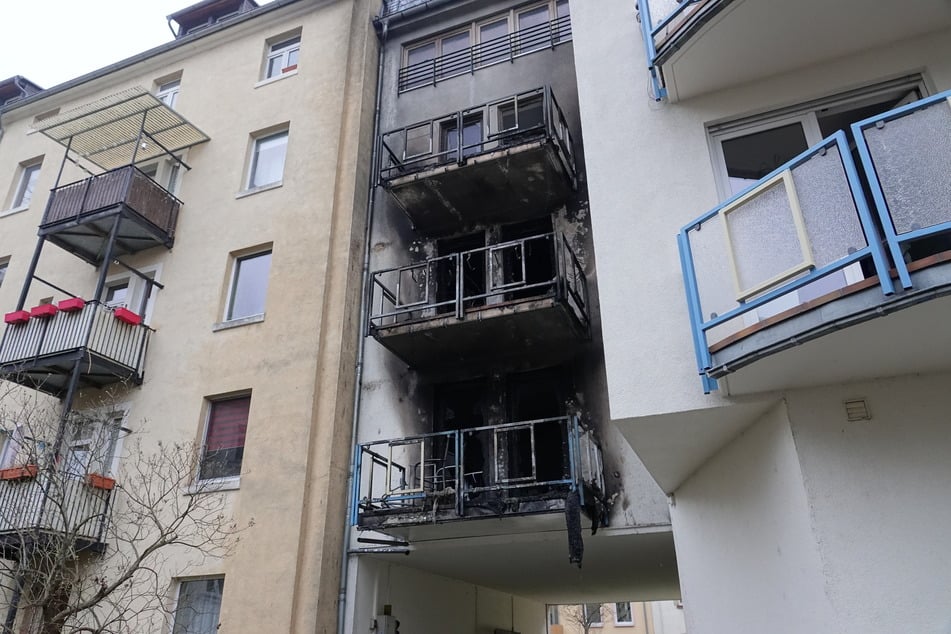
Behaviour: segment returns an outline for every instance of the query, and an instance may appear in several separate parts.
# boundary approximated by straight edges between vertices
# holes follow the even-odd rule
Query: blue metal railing
[[[839,131],[778,168],[755,184],[697,218],[679,232],[678,241],[698,368],[706,394],[717,388],[717,382],[707,374],[713,365],[708,338],[711,330],[862,260],[871,257],[883,294],[892,294],[894,290],[888,268],[888,263],[879,232],[868,207],[855,164],[852,159],[845,132]],[[840,249],[841,253],[827,254],[818,263],[809,258],[790,271],[784,272],[775,278],[744,289],[740,283],[735,251],[731,251],[728,214],[741,209],[759,194],[781,183],[794,190],[786,192],[790,200],[796,196],[793,176],[796,170],[818,156],[825,156],[832,151],[836,152],[841,165],[840,180],[843,176],[852,199],[855,209],[817,209],[808,214],[813,220],[815,234],[840,231],[840,223],[857,221],[866,241],[863,248]],[[710,289],[704,287],[698,274],[692,239],[698,239],[700,229],[713,230],[703,225],[717,221],[725,235],[723,252],[712,267],[723,277],[723,271],[732,271],[736,286],[735,296],[730,298],[731,308],[721,311],[713,311],[711,306],[704,306],[701,297],[711,300]],[[811,250],[809,235],[804,229],[797,244],[805,253]],[[724,290],[722,282],[716,289],[721,300]],[[790,175],[785,181],[777,181],[785,175]],[[708,274],[709,279],[710,271],[700,270],[700,274]],[[792,214],[802,214],[797,208]]]
[[[951,95],[949,90],[852,124],[852,131],[863,167],[868,177],[869,188],[883,228],[883,233],[902,287],[908,289],[912,287],[911,277],[903,255],[903,246],[908,242],[951,230],[951,173],[947,170],[951,164]],[[909,129],[908,123],[916,118],[931,118],[929,125],[920,130]],[[909,157],[902,149],[915,152],[916,159],[913,165],[907,162]],[[902,148],[895,145],[894,141],[910,143],[915,146]],[[880,137],[889,143],[876,143]],[[894,127],[899,133],[892,137]]]
[[[441,498],[452,502],[457,516],[464,517],[466,503],[470,496],[487,491],[505,491],[509,496],[518,497],[518,491],[540,486],[579,492],[583,502],[585,483],[600,492],[604,489],[601,473],[584,473],[600,467],[600,454],[590,432],[583,431],[575,415],[417,435],[394,439],[373,441],[358,445],[352,492],[351,523],[356,526],[362,513],[390,509],[418,512]],[[535,435],[543,428],[548,430],[559,429],[563,439],[562,470],[558,477],[544,476],[537,460],[540,456]],[[466,460],[467,446],[479,446],[477,453],[481,465],[474,466],[471,459]],[[517,453],[522,457],[523,463],[517,463],[511,456]],[[553,457],[546,452],[545,456],[549,461]]]

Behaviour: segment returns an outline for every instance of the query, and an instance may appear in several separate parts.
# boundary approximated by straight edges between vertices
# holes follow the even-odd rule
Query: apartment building
[[[144,451],[194,441],[202,452],[187,485],[171,493],[183,501],[210,494],[225,495],[225,512],[241,525],[240,546],[227,559],[171,549],[152,581],[170,618],[150,627],[129,621],[122,631],[227,632],[323,632],[335,629],[341,561],[357,332],[358,287],[369,171],[377,49],[369,0],[276,0],[260,7],[252,0],[204,0],[169,17],[177,32],[174,41],[45,91],[15,78],[0,84],[0,301],[6,321],[0,352],[5,389],[57,408],[57,425],[49,437],[25,438],[18,419],[4,418],[4,472],[0,472],[0,553],[8,563],[36,552],[22,537],[25,531],[85,555],[114,548],[108,528],[109,506],[121,491],[136,438]],[[29,579],[4,599],[8,631],[39,631],[44,616],[27,610]],[[53,473],[76,477],[55,512],[44,502]],[[103,434],[79,423],[84,412],[106,402],[111,409]],[[89,576],[96,575],[96,556],[88,558]],[[29,461],[29,446],[39,453],[39,464]]]
[[[611,600],[679,598],[679,586],[666,497],[609,418],[605,387],[597,275],[591,238],[584,139],[580,124],[572,37],[573,5],[565,0],[416,2],[385,2],[374,23],[381,42],[377,131],[367,256],[352,492],[349,571],[345,581],[345,632],[545,632],[546,604]]]
[[[688,632],[937,632],[946,630],[951,613],[948,523],[951,519],[949,449],[949,244],[951,184],[951,7],[944,1],[838,2],[606,0],[572,5],[572,29],[596,261],[611,421],[669,497]]]

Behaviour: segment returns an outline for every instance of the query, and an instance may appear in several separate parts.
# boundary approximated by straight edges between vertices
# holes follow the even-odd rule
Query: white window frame
[[[242,262],[269,254],[271,258],[268,270],[268,278],[263,293],[263,299],[262,303],[266,308],[268,288],[270,284],[271,268],[273,264],[273,249],[271,245],[257,249],[245,251],[231,255],[230,272],[222,324],[239,324],[263,321],[267,310],[263,310],[259,313],[237,317],[232,317],[234,298],[240,278],[240,266]]]
[[[300,60],[301,32],[299,31],[277,36],[269,40],[262,73],[262,81],[270,80],[289,75],[297,71],[299,66]],[[272,61],[278,61],[279,65],[275,66],[276,71],[271,75]],[[292,54],[296,54],[296,61],[291,65],[290,60]]]
[[[218,626],[220,626],[221,610],[223,599],[223,587],[225,575],[209,575],[190,577],[183,577],[175,579],[175,599],[172,614],[171,627],[169,631],[174,634],[178,621],[182,590],[185,584],[189,583],[220,579],[222,580],[221,597],[221,601],[218,607]]]
[[[251,399],[252,395],[251,389],[232,393],[205,397],[199,459],[194,479],[195,484],[190,488],[190,493],[194,493],[238,489],[240,485],[240,467],[239,473],[234,475],[210,478],[202,478],[201,473],[205,459],[208,431],[209,433],[213,405],[217,403],[246,398]],[[250,410],[247,418],[246,425],[250,423]],[[246,439],[242,449],[246,449],[247,445]],[[244,457],[242,453],[242,468],[244,464]]]
[[[148,291],[149,284],[138,276],[128,272],[122,272],[107,276],[103,290],[103,295],[100,299],[102,305],[110,308],[125,307],[137,314],[144,294]],[[106,302],[105,298],[110,288],[116,287],[126,282],[128,289],[125,302]],[[151,323],[158,288],[152,285],[152,292],[146,301],[144,314],[141,315],[145,324]],[[156,282],[160,281],[161,264],[140,268],[139,271]]]
[[[174,109],[181,87],[181,78],[174,78],[157,85],[155,96],[168,107]]]
[[[28,209],[36,192],[36,185],[38,181],[42,167],[42,157],[21,163],[18,170],[15,187],[9,208],[6,213],[12,213]]]
[[[591,627],[603,627],[603,611],[602,604],[598,603],[599,604],[589,604],[592,605],[597,605],[599,614],[599,621],[594,621],[590,623]],[[581,604],[581,608],[585,619],[586,621],[588,617],[588,604]]]
[[[276,188],[283,185],[289,141],[289,126],[283,126],[252,134],[248,157],[244,192],[251,193]],[[283,136],[283,152],[280,162],[280,178],[271,182],[253,185],[259,166],[258,162],[262,144],[275,139]]]
[[[633,603],[629,602],[622,602],[618,603],[616,602],[614,607],[615,621],[615,625],[620,626],[634,626],[636,625],[635,621]],[[618,607],[620,605],[627,605],[630,616],[630,620],[621,620],[619,616]]]
[[[126,425],[129,408],[125,404],[105,413],[94,412],[78,425],[74,424],[70,428],[70,433],[65,445],[63,468],[65,472],[77,476],[83,476],[93,473],[105,476],[112,476],[117,472],[122,450],[123,439],[130,431]],[[110,445],[106,453],[97,454],[95,450],[91,451],[84,462],[76,462],[74,457],[79,447],[96,444],[106,439]],[[102,470],[90,469],[92,460],[101,460]],[[80,430],[86,430],[80,438],[76,435]],[[77,471],[72,467],[77,464],[83,468]],[[106,425],[109,430],[103,430]]]
[[[2,287],[9,269],[10,257],[6,256],[7,257],[0,257],[0,287]]]
[[[138,169],[144,173],[160,186],[170,193],[176,195],[179,189],[183,170],[179,160],[167,158],[150,161],[137,165]],[[148,173],[154,170],[154,176]]]

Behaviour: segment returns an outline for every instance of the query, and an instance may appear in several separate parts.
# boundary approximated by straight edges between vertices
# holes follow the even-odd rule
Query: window
[[[142,164],[138,166],[139,170],[159,185],[169,192],[173,194],[177,192],[179,183],[179,177],[181,173],[181,163],[177,160],[169,158],[164,160],[154,161]]]
[[[92,473],[107,475],[113,472],[117,462],[119,438],[125,414],[121,412],[114,412],[101,416],[81,417],[71,425],[66,445],[64,468],[65,473],[79,477]]]
[[[234,320],[256,316],[264,315],[266,293],[271,262],[271,250],[236,258],[234,262],[231,282],[226,311],[226,321]]]
[[[150,323],[156,294],[154,285],[138,276],[126,273],[112,275],[107,278],[100,300],[103,305],[112,308],[126,308],[142,316],[145,323]],[[157,280],[159,268],[155,267],[140,271],[151,280]]]
[[[179,585],[178,598],[174,618],[173,634],[218,634],[219,628],[220,612],[224,581],[223,577],[189,580],[182,580]]]
[[[180,80],[176,79],[159,85],[156,91],[156,97],[170,108],[174,108],[180,89]]]
[[[265,79],[277,77],[297,69],[301,37],[300,35],[271,44],[268,50],[265,68]]]
[[[240,476],[251,398],[250,394],[238,397],[210,401],[207,410],[207,418],[204,443],[199,475],[199,480],[208,480]]]
[[[598,626],[602,625],[601,604],[595,603],[588,603],[583,605],[584,620],[591,626]]]
[[[5,278],[7,271],[9,262],[9,258],[0,258],[0,287],[2,287],[3,282]]]
[[[114,308],[119,307],[128,307],[129,291],[129,281],[126,280],[107,285],[104,292],[103,302],[106,306]]]
[[[615,625],[626,625],[633,626],[634,622],[632,606],[631,602],[615,603]]]
[[[284,130],[279,132],[255,138],[253,144],[251,160],[249,168],[247,189],[250,190],[282,183],[288,137],[288,131]]]
[[[11,207],[13,209],[25,208],[29,206],[33,196],[36,184],[41,168],[41,161],[29,164],[21,165],[20,174]]]
[[[444,154],[443,158],[448,161],[456,160],[459,147],[460,135],[462,143],[462,156],[467,157],[479,154],[483,148],[483,130],[481,114],[463,118],[463,125],[461,135],[459,129],[458,123],[456,119],[443,123],[441,127],[441,147]]]

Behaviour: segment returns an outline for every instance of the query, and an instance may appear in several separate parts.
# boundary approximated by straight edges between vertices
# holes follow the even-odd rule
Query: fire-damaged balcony
[[[568,498],[576,493],[581,508],[592,515],[603,501],[604,489],[600,450],[591,431],[583,428],[574,415],[367,442],[358,446],[352,522],[363,530],[375,530],[405,535],[409,527],[459,521],[556,513],[565,513]]]
[[[537,215],[537,209],[550,210],[564,203],[576,183],[575,159],[571,136],[565,117],[549,87],[535,89],[385,133],[382,137],[380,180],[420,232],[433,235],[458,231],[460,226],[521,220]]]
[[[917,0],[912,4],[897,2],[869,2],[865,0],[798,0],[637,0],[639,22],[646,51],[647,64],[657,99],[668,97],[674,101],[771,76],[939,30],[951,26],[951,8],[945,0]]]
[[[88,476],[38,470],[34,464],[0,471],[0,557],[16,558],[23,549],[40,547],[52,541],[58,544],[66,543],[77,552],[87,550],[102,552],[105,548],[104,541],[114,489],[112,480],[99,476]]]
[[[724,379],[730,393],[738,394],[950,368],[951,331],[946,327],[951,301],[951,90],[853,123],[850,132],[864,172],[863,179],[852,158],[849,139],[842,130],[795,158],[754,185],[682,228],[679,241],[699,370],[707,391],[717,388],[717,379]],[[874,201],[874,214],[866,200]]]
[[[368,333],[413,368],[423,371],[433,371],[465,365],[469,369],[504,365],[509,362],[552,364],[571,358],[587,339],[589,331],[589,310],[587,284],[583,269],[563,234],[548,233],[432,258],[426,261],[373,273],[370,292],[371,310]]]
[[[184,149],[208,140],[207,136],[142,87],[136,87],[41,120],[36,130],[66,147],[56,186],[51,192],[38,235],[94,265],[101,264],[111,243],[110,258],[158,246],[172,247],[181,201],[135,166],[163,160],[170,163],[173,174],[188,167],[179,156]],[[63,185],[58,185],[68,160],[90,175],[85,179]],[[93,174],[86,166],[102,171]]]
[[[65,392],[74,369],[79,372],[79,385],[99,387],[119,382],[141,383],[146,350],[151,329],[142,323],[138,315],[124,308],[110,308],[95,301],[86,303],[77,298],[60,301],[61,309],[54,305],[41,305],[30,311],[16,311],[5,316],[7,324],[0,346],[0,374],[3,378],[58,396]]]

